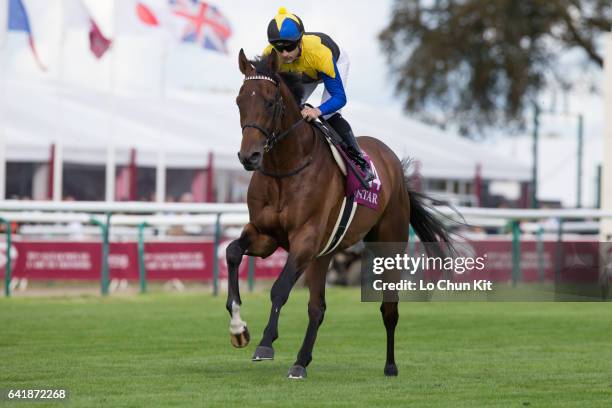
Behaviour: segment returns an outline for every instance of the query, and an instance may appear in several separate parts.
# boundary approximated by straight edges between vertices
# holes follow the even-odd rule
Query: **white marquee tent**
[[[46,161],[49,157],[49,146],[54,143],[63,147],[63,161],[82,163],[105,164],[109,146],[114,146],[118,160],[132,148],[138,149],[138,165],[156,166],[160,151],[165,152],[165,164],[169,167],[196,167],[206,165],[208,152],[215,154],[215,166],[220,169],[239,169],[240,165],[236,158],[241,138],[238,111],[234,101],[235,95],[226,93],[192,94],[188,93],[174,94],[163,99],[129,95],[114,95],[64,86],[44,85],[13,80],[5,82],[3,95],[0,99],[0,131],[4,135],[6,161]],[[366,134],[378,137],[386,143],[401,157],[411,157],[421,161],[421,175],[431,178],[473,179],[476,164],[480,164],[482,179],[526,181],[530,178],[529,168],[513,159],[493,153],[489,148],[410,119],[396,112],[390,112],[353,102],[343,111],[358,135]]]

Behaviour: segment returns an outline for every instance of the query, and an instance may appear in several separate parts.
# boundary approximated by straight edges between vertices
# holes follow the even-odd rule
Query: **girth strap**
[[[317,256],[318,257],[331,253],[339,244],[342,240],[352,221],[358,204],[355,201],[354,196],[350,197],[351,198],[344,197],[338,218],[326,246]]]

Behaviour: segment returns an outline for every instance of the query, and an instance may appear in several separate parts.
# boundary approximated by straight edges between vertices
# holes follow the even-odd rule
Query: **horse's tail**
[[[433,205],[441,204],[426,194],[415,191],[411,184],[411,177],[409,174],[410,160],[405,159],[401,162],[404,170],[405,182],[409,198],[410,208],[410,224],[421,241],[425,246],[426,251],[439,256],[452,255],[455,251],[451,237],[450,225],[445,224],[445,220],[455,224],[458,223],[435,209]]]

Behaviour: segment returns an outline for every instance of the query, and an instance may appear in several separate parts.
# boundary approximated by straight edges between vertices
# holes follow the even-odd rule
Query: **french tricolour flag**
[[[41,62],[35,47],[35,43],[31,28],[27,11],[22,0],[9,0],[8,9],[8,31],[23,32],[27,34],[29,44],[36,62],[42,70],[46,70],[46,67]]]

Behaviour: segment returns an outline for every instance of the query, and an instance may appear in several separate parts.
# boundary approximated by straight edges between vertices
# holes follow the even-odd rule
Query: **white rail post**
[[[604,68],[605,120],[604,132],[603,160],[601,184],[601,210],[612,210],[612,34],[606,34],[604,44],[604,53],[605,57]],[[612,219],[608,218],[604,218],[600,220],[600,241],[604,242],[608,241],[612,241]]]
[[[157,203],[161,203],[165,202],[166,190],[166,158],[164,150],[160,150],[157,154],[156,177],[156,184],[155,195]]]
[[[2,120],[0,116],[0,200],[4,200],[6,197],[6,139],[3,130],[1,121]]]
[[[52,200],[56,202],[62,201],[63,191],[63,146],[61,142],[57,141],[54,145],[53,177],[52,184],[53,182],[53,195]]]
[[[107,146],[107,150],[105,172],[105,200],[108,202],[113,202],[115,199],[116,168],[115,152],[115,148],[113,142]]]

